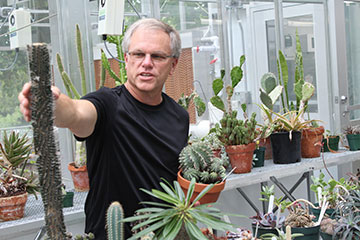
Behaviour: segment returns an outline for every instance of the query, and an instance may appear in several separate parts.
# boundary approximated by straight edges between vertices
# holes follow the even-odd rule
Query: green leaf
[[[193,101],[194,101],[195,106],[197,111],[197,113],[199,117],[203,115],[206,109],[206,106],[202,99],[198,96],[196,96]]]
[[[214,106],[220,110],[224,112],[226,111],[225,108],[224,102],[222,100],[219,96],[213,96],[210,100],[210,101],[212,104]]]
[[[185,228],[188,233],[189,234],[196,239],[201,240],[208,240],[198,227],[196,225],[189,221],[188,221],[186,222],[185,223]]]
[[[277,82],[276,77],[273,73],[269,72],[263,75],[261,79],[261,86],[264,91],[268,94],[277,86]]]
[[[260,90],[260,98],[262,102],[267,108],[272,110],[273,109],[273,105],[272,100],[268,94],[261,89]]]
[[[220,72],[221,74],[221,79],[223,79],[225,75],[225,70],[223,69],[222,68]]]
[[[153,232],[158,229],[162,227],[168,223],[169,221],[170,220],[164,221],[166,220],[162,221],[161,221],[150,226],[142,231],[141,231],[134,235],[130,238],[127,239],[130,240],[136,240],[141,237],[149,233]]]
[[[193,194],[195,187],[195,178],[192,178],[190,182],[189,187],[187,192],[186,201],[187,205],[191,204],[190,203],[190,200]]]
[[[180,185],[177,181],[174,181],[175,190],[180,201],[183,202],[184,198],[185,200],[185,195]]]
[[[175,199],[177,198],[177,195],[171,190],[173,189],[170,189],[167,185],[162,182],[160,182],[160,186],[165,190],[165,192]]]
[[[183,222],[181,220],[177,218],[173,218],[170,223],[165,226],[163,231],[164,239],[172,240],[173,239],[176,237],[180,230]]]
[[[230,74],[232,83],[232,87],[235,88],[241,80],[243,76],[243,71],[240,66],[237,66],[233,67]]]
[[[270,92],[269,97],[271,98],[272,104],[275,104],[278,99],[282,93],[283,89],[283,86],[279,85],[274,89],[272,89],[274,90]]]
[[[210,184],[204,188],[194,200],[192,204],[193,207],[193,204],[200,200],[205,194],[213,188],[214,184]]]
[[[216,97],[223,88],[224,83],[223,80],[218,78],[219,79],[215,79],[212,84],[213,92],[214,90],[214,94]]]
[[[300,99],[304,102],[307,102],[313,95],[315,91],[315,88],[313,84],[306,82],[305,82],[302,88],[302,99]]]

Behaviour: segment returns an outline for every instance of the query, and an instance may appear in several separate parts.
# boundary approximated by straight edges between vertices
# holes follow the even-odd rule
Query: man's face
[[[131,38],[128,54],[125,53],[125,60],[128,79],[127,85],[138,94],[145,94],[151,96],[160,96],[163,86],[170,73],[170,76],[173,72],[177,63],[177,59],[168,56],[172,55],[170,44],[170,38],[168,34],[160,30],[142,29],[138,29],[133,34]]]

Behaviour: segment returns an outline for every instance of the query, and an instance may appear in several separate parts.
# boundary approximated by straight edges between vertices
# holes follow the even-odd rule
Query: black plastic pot
[[[277,232],[276,228],[272,228],[268,227],[269,228],[261,227],[259,225],[258,230],[256,236],[253,237],[259,238],[262,235],[268,233],[272,233],[276,235],[277,237],[278,235],[278,230]],[[253,235],[255,235],[256,229],[256,224],[252,223],[252,227]]]
[[[338,151],[339,146],[339,142],[340,138],[341,137],[338,136],[334,137],[324,138],[322,142],[323,144],[323,148],[324,152],[330,152],[329,148],[333,151]]]
[[[273,133],[270,135],[271,139],[271,143],[273,156],[273,160],[275,164],[287,164],[299,162],[301,161],[301,132],[295,131],[293,132],[292,133],[292,139],[290,140],[289,136],[289,132],[281,132]]]
[[[310,207],[309,208],[310,213],[315,216],[315,217],[313,221],[315,222],[317,221],[320,214],[321,209],[317,209]],[[331,208],[327,208],[329,209],[326,209],[325,213],[332,219],[336,218],[335,217],[335,214],[333,214],[335,211],[335,209]],[[317,207],[318,205],[318,203],[313,204]]]
[[[64,208],[69,207],[73,207],[73,202],[74,192],[66,192],[66,195],[63,196],[63,201],[62,203]]]
[[[360,134],[349,134],[347,135],[346,135],[350,149],[350,151],[355,151],[360,150]]]
[[[266,148],[264,147],[260,147],[254,150],[254,154],[255,154],[257,159],[258,159],[257,161],[253,161],[253,166],[256,167],[263,167],[264,165],[265,156],[265,152]]]
[[[332,240],[332,235],[329,234],[324,232],[320,231],[320,235],[322,239],[323,240]]]
[[[305,228],[291,228],[291,233],[301,233],[305,235],[303,236],[294,238],[296,239],[294,240],[319,240],[320,236],[320,225],[317,226]]]

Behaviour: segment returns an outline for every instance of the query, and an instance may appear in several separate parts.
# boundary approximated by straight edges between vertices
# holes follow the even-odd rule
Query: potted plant
[[[213,202],[216,202],[219,196],[220,192],[224,189],[225,183],[224,179],[226,175],[226,166],[228,165],[228,161],[225,155],[223,155],[219,158],[215,157],[209,144],[205,142],[195,142],[185,147],[181,152],[179,156],[179,167],[180,169],[177,175],[179,183],[186,194],[189,189],[191,180],[195,178],[195,185],[194,194],[192,194],[192,201],[196,198],[198,194],[210,184],[216,184],[201,200],[201,204]]]
[[[319,239],[320,229],[320,223],[313,221],[314,217],[309,211],[309,207],[300,205],[301,203],[315,207],[312,203],[304,199],[298,199],[286,206],[287,210],[289,211],[289,215],[285,218],[285,226],[291,226],[291,233],[301,233],[305,236],[295,238],[300,240],[313,239]]]
[[[329,239],[360,239],[360,217],[359,213],[360,201],[360,193],[359,189],[349,190],[348,194],[345,194],[342,199],[339,203],[336,208],[335,215],[335,219],[326,218],[321,221],[321,230],[320,234],[324,240]]]
[[[190,239],[205,240],[209,239],[205,236],[197,225],[199,223],[203,224],[208,228],[224,231],[235,231],[234,226],[221,220],[224,214],[217,209],[203,204],[195,206],[196,201],[201,201],[201,199],[204,195],[213,188],[213,184],[208,185],[192,202],[191,200],[195,187],[195,179],[191,179],[187,195],[183,192],[178,182],[174,180],[174,187],[165,181],[160,183],[160,184],[164,191],[153,189],[150,191],[143,189],[141,190],[157,199],[163,201],[163,203],[155,202],[145,202],[150,207],[137,210],[138,213],[145,213],[137,216],[125,218],[122,222],[132,222],[142,220],[143,222],[135,225],[131,230],[136,230],[148,224],[148,227],[132,236],[129,240],[137,239],[151,232],[155,234],[155,239],[165,239],[169,240],[178,239]]]
[[[251,217],[249,218],[253,220],[252,225],[253,232],[255,237],[261,236],[267,233],[271,233],[275,235],[279,235],[277,229],[281,229],[284,225],[285,217],[280,215],[283,212],[284,208],[288,202],[283,200],[283,197],[275,198],[274,193],[274,185],[270,186],[271,187],[265,186],[262,187],[261,195],[265,197],[260,198],[261,201],[269,202],[268,209],[267,213],[262,213],[258,212],[256,216]],[[276,214],[272,211],[275,204],[278,208],[278,212]]]
[[[349,145],[350,151],[355,151],[360,150],[360,126],[358,125],[354,126],[349,126],[345,129],[344,129],[347,140]]]
[[[230,74],[231,78],[231,85],[226,87],[225,89],[227,96],[227,111],[224,103],[219,95],[224,88],[224,83],[223,79],[225,75],[225,70],[221,71],[221,78],[215,79],[212,84],[214,95],[210,100],[213,105],[225,113],[219,124],[217,123],[215,127],[219,139],[225,145],[225,149],[229,157],[231,165],[234,169],[234,173],[243,173],[250,172],[251,170],[253,155],[255,149],[255,145],[254,141],[258,135],[257,136],[256,126],[257,122],[255,118],[257,114],[253,113],[249,119],[246,112],[246,104],[242,104],[241,106],[244,113],[244,120],[237,119],[237,111],[233,111],[231,105],[231,99],[234,93],[234,89],[242,79],[243,75],[242,67],[245,61],[245,57],[243,54],[240,58],[240,66],[233,67]]]
[[[267,240],[286,240],[297,239],[297,237],[300,237],[304,235],[300,233],[293,233],[292,234],[291,229],[289,225],[287,228],[286,226],[286,231],[285,233],[277,228],[275,229],[277,232],[276,234],[272,233],[266,233],[260,236],[260,239]]]
[[[23,217],[25,205],[27,200],[28,194],[29,193],[36,195],[37,187],[34,183],[35,177],[32,171],[27,177],[25,169],[28,163],[32,149],[32,144],[29,137],[25,134],[21,136],[13,131],[8,135],[4,130],[3,139],[3,143],[0,143],[0,157],[1,155],[0,164],[1,168],[0,169],[1,173],[0,178],[0,220],[4,221],[15,220]]]
[[[273,131],[271,135],[270,134],[273,156],[273,160],[275,164],[285,164],[299,162],[301,161],[301,131],[314,121],[317,120],[302,120],[303,108],[298,111],[294,110],[281,114],[266,109],[261,107],[264,112],[268,115],[272,113],[276,115],[276,119],[272,119],[272,123]]]
[[[333,133],[332,134],[330,130],[326,130],[323,136],[322,144],[324,153],[325,152],[337,152],[339,148],[340,135]]]

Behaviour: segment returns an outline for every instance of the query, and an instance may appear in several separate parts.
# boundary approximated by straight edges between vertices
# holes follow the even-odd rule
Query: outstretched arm
[[[95,106],[91,102],[87,100],[74,100],[63,94],[61,92],[57,87],[52,87],[52,90],[55,102],[55,126],[63,128],[69,128],[76,136],[81,137],[88,137],[93,132],[97,118],[97,114]],[[31,121],[30,99],[30,95],[31,83],[26,83],[23,87],[22,91],[19,93],[18,97],[20,104],[20,109],[26,121]]]

